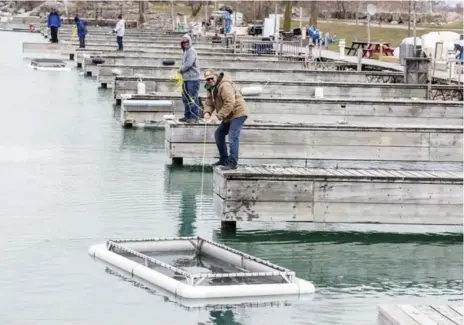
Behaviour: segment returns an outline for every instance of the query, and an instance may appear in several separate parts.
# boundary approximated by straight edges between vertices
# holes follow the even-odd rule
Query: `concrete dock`
[[[339,123],[376,125],[380,122],[390,125],[420,125],[463,126],[463,114],[462,103],[453,101],[405,100],[377,100],[350,98],[326,98],[320,99],[310,98],[298,99],[287,97],[278,98],[262,95],[258,97],[246,97],[246,103],[251,113],[247,122],[258,121],[288,123]],[[138,127],[139,125],[150,126],[149,120],[164,126],[164,114],[175,114],[177,118],[183,116],[184,108],[182,101],[178,93],[158,96],[140,95],[134,95],[129,99],[124,100],[121,109],[121,125]],[[173,102],[169,109],[159,105],[160,100]],[[151,113],[163,113],[157,116],[162,120],[152,120],[153,116]]]
[[[398,169],[463,171],[463,127],[413,126],[390,126],[380,125],[376,126],[356,125],[317,124],[258,123],[251,121],[245,123],[240,139],[240,159],[242,164],[270,164],[284,166],[294,166],[326,168]],[[214,131],[217,126],[213,124],[205,125],[201,123],[189,124],[173,121],[166,122],[165,137],[167,156],[175,164],[182,164],[184,159],[188,159],[188,163],[199,163],[204,158],[209,162],[218,158],[218,153],[214,138]]]
[[[85,58],[91,58],[93,55],[98,57],[108,55],[116,57],[132,57],[137,56],[154,58],[161,57],[165,59],[170,59],[179,60],[182,55],[181,51],[175,50],[170,50],[161,48],[149,49],[126,49],[122,52],[114,50],[114,47],[88,47],[84,49],[75,49],[75,60],[78,67],[81,67],[92,62],[86,61],[84,63]],[[303,65],[304,59],[303,57],[299,58],[292,56],[259,55],[247,54],[220,53],[212,51],[197,51],[201,61],[202,57],[221,57],[225,59],[233,59],[237,60],[242,59],[251,59],[257,61],[270,61],[268,62],[282,61],[299,62]],[[344,63],[330,62],[328,65],[334,70],[350,66]]]
[[[310,70],[299,69],[295,70],[270,68],[262,69],[243,68],[231,63],[204,59],[202,64],[217,71],[223,71],[227,74],[235,81],[251,79],[260,81],[269,82],[277,80],[290,82],[305,81],[311,80],[312,76],[316,75],[321,72]],[[97,81],[103,88],[110,87],[114,80],[114,70],[119,70],[122,76],[135,76],[148,77],[169,78],[176,69],[171,66],[157,65],[159,66],[147,65],[144,66],[140,65],[135,66],[121,65],[112,65],[102,64],[98,66]],[[326,75],[338,78],[336,73]]]
[[[129,48],[134,47],[150,49],[157,48],[176,49],[181,51],[180,47],[180,43],[173,40],[168,42],[159,42],[155,40],[148,42],[139,41],[135,39],[130,40],[124,40],[124,46]],[[221,43],[215,43],[209,42],[207,43],[195,44],[195,48],[199,51],[211,51],[229,53],[233,53],[233,49],[231,47],[227,48],[226,46]],[[114,39],[105,41],[86,41],[86,47],[99,46],[115,46],[116,42],[115,37]],[[64,43],[65,44],[73,45],[75,48],[79,48],[79,42],[77,40]]]
[[[285,70],[275,69],[229,68],[225,67],[222,71],[231,78],[238,89],[243,89],[251,87],[260,87],[260,92],[255,96],[307,98],[315,97],[316,89],[322,89],[324,98],[396,99],[427,99],[440,90],[444,96],[435,96],[436,101],[445,99],[461,101],[462,88],[456,85],[432,85],[430,93],[428,85],[416,84],[398,84],[363,82],[333,81],[329,80],[325,81],[320,79],[340,78],[344,76],[337,73],[327,73],[323,71]],[[113,89],[114,99],[122,99],[121,94],[137,94],[137,85],[140,80],[145,84],[145,92],[158,94],[173,93],[177,92],[179,87],[173,78],[176,69],[160,65],[156,68],[151,67],[144,72],[157,76],[147,78],[143,73],[142,69],[123,66],[119,67],[100,65],[98,71],[106,74],[97,76],[98,81],[103,88],[109,87]],[[286,80],[291,79],[292,71],[295,78],[306,75],[305,79],[312,81]],[[116,70],[120,70],[122,77],[108,76]],[[199,95],[206,96],[206,90],[201,86]],[[131,69],[136,78],[127,77]],[[271,71],[277,72],[274,80]],[[277,77],[278,71],[286,71]],[[313,82],[315,78],[320,80]],[[217,66],[211,65],[212,69]]]
[[[78,46],[71,44],[60,43],[56,44],[52,43],[32,42],[23,42],[23,53],[34,53],[57,54],[67,56],[73,61]],[[124,44],[124,52],[129,51],[138,51],[142,50],[148,53],[165,52],[178,55],[180,51],[179,47],[174,45],[170,47],[160,47],[155,44],[151,46],[142,46],[134,44]],[[117,46],[115,41],[113,44],[102,45],[97,43],[91,44],[86,44],[86,50],[97,51],[108,51],[112,50],[116,51]],[[229,49],[217,47],[218,48],[207,50],[198,50],[199,53],[207,54],[212,52],[222,54],[231,53],[233,52]]]
[[[293,61],[295,62],[289,61],[265,60],[255,60],[252,58],[243,58],[235,56],[215,55],[202,55],[199,59],[202,66],[222,66],[223,69],[236,67],[238,66],[242,68],[266,69],[274,68],[278,69],[297,70],[305,69],[303,62]],[[134,66],[164,66],[162,61],[166,59],[166,55],[160,54],[152,54],[150,58],[146,57],[132,58],[127,58],[115,56],[100,56],[104,63],[102,64],[113,66],[125,66],[129,67]],[[87,76],[98,76],[98,69],[101,64],[91,64],[93,59],[89,58],[84,58],[83,68]],[[169,60],[174,60],[176,64],[169,66],[172,69],[176,69],[180,68],[182,61],[181,55],[169,57]]]
[[[463,226],[463,183],[462,172],[416,171],[403,170],[361,169],[282,168],[254,166],[240,168],[236,170],[223,170],[218,167],[214,169],[213,184],[215,209],[224,226],[235,227],[239,223],[245,221],[261,222],[268,221],[325,223],[370,224],[400,224],[445,225],[458,228]]]
[[[464,305],[462,301],[441,305],[409,305],[403,304],[389,305],[383,304],[378,306],[378,320],[377,325],[456,325],[460,325],[464,324]]]
[[[133,47],[146,48],[148,49],[153,48],[157,48],[176,49],[181,51],[180,47],[180,43],[176,44],[177,42],[172,41],[166,42],[161,42],[154,40],[150,42],[140,41],[134,39],[130,40],[124,40],[124,47]],[[233,49],[225,47],[222,43],[212,43],[210,42],[208,43],[195,44],[195,49],[202,51],[211,51],[229,53],[233,53]],[[112,46],[114,47],[116,43],[116,39],[104,41],[97,41],[99,40],[91,41],[86,42],[86,47],[99,46]],[[78,41],[71,41],[71,42],[62,43],[72,45],[76,48],[80,47]]]

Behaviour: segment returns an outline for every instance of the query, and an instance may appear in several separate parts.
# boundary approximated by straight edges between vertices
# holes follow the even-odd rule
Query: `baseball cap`
[[[205,72],[204,77],[206,81],[207,79],[215,77],[217,74],[215,70],[213,69],[207,69]]]

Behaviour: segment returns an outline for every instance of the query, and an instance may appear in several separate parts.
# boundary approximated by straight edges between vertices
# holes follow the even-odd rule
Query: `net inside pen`
[[[143,249],[137,249],[137,242],[131,241],[109,241],[107,244],[110,250],[133,261],[181,282],[193,285],[212,286],[254,284],[276,284],[293,282],[294,272],[260,259],[219,244],[196,237],[184,238],[171,239],[172,249],[168,249],[169,241],[164,240],[163,249],[157,249],[156,243],[161,240],[144,241]],[[220,257],[225,256],[226,252],[240,263],[232,263],[230,259],[226,261]],[[254,265],[254,270],[247,269],[242,265]],[[211,245],[208,250],[202,248],[205,243]],[[214,253],[210,250],[214,245]],[[260,266],[261,264],[263,269],[257,270]],[[180,246],[179,241],[184,241]]]

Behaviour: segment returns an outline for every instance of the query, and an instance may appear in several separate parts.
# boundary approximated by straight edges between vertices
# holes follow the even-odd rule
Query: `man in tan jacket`
[[[229,78],[222,73],[218,74],[212,69],[207,69],[204,76],[206,81],[205,88],[207,91],[207,97],[204,106],[204,118],[209,119],[208,122],[214,122],[217,117],[221,122],[215,133],[215,138],[220,157],[219,161],[212,166],[225,166],[221,169],[236,169],[238,164],[239,154],[239,139],[242,127],[247,118],[248,112],[245,102],[239,90],[237,90]],[[230,156],[228,153],[225,137],[229,135]],[[211,115],[216,110],[216,117]]]

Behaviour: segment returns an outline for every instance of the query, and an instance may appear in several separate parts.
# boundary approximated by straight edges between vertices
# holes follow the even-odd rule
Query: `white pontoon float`
[[[284,296],[303,297],[315,292],[314,285],[310,282],[296,277],[294,272],[287,269],[217,243],[198,237],[168,237],[136,240],[110,240],[105,243],[92,246],[89,250],[89,254],[103,261],[166,291],[171,293],[176,297],[187,299],[213,299],[275,297]],[[212,272],[206,268],[188,264],[196,259],[205,259],[207,264],[215,261],[223,265],[213,268]],[[190,258],[179,258],[172,261],[177,267],[160,260],[166,257],[186,252],[194,255],[195,259]],[[227,265],[228,269],[233,268],[232,272],[220,273],[215,271],[224,269]]]
[[[70,71],[70,69],[67,65],[63,60],[46,58],[39,58],[41,59],[35,58],[37,59],[32,59],[29,65],[29,67],[30,67],[37,70],[43,70],[52,71],[63,70]]]
[[[205,310],[210,311],[228,309],[239,309],[244,307],[249,308],[282,307],[286,307],[291,306],[294,301],[309,301],[314,298],[314,294],[309,294],[297,296],[293,295],[268,296],[252,297],[213,298],[207,299],[187,299],[177,296],[173,293],[152,284],[142,279],[138,278],[135,282],[131,274],[107,263],[102,261],[105,265],[105,272],[139,288],[141,288],[153,295],[162,296],[171,302],[187,310]]]

